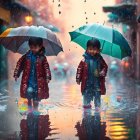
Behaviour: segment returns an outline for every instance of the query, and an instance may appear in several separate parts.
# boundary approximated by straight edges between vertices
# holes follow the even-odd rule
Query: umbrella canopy
[[[94,38],[100,39],[99,40],[101,44],[101,52],[108,55],[116,58],[123,59],[124,57],[131,56],[131,49],[127,41],[120,32],[119,32],[112,27],[112,28],[99,24],[90,24],[82,26],[74,31],[69,33],[71,37],[71,41],[72,41],[78,44],[84,48],[85,49],[86,49],[86,45],[88,40]]]
[[[28,41],[30,38],[31,37],[39,37],[43,39],[43,45],[45,48],[45,52],[47,56],[52,56],[56,55],[61,51],[63,51],[63,49],[60,41],[56,35],[56,34],[52,32],[52,31],[48,29],[43,27],[44,26],[20,26],[22,27],[13,28],[9,28],[0,35],[0,44],[1,44],[6,48],[16,53],[16,52],[19,53],[23,54],[27,52],[29,50]]]
[[[49,29],[53,32],[60,32],[60,31],[56,26],[49,24],[45,26],[45,27]]]

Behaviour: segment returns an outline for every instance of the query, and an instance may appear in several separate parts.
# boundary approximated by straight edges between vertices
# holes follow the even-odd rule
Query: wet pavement
[[[107,91],[107,95],[102,97],[102,104],[100,112],[96,112],[94,108],[94,103],[92,103],[92,109],[88,109],[84,110],[82,107],[82,97],[80,91],[80,86],[76,85],[74,77],[68,79],[59,81],[51,81],[50,86],[50,98],[47,100],[44,111],[46,111],[46,114],[36,115],[30,113],[27,115],[22,115],[19,113],[16,101],[19,97],[19,86],[20,80],[16,83],[13,81],[8,81],[8,87],[4,86],[6,82],[1,85],[0,94],[0,140],[11,139],[21,139],[25,140],[30,138],[30,140],[41,140],[45,139],[50,140],[50,139],[73,140],[131,140],[140,140],[140,85],[136,85],[133,80],[126,78],[107,78],[106,81]]]

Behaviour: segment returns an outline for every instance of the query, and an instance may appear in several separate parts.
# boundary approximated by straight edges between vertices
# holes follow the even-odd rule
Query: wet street
[[[140,109],[139,111],[140,103],[140,85],[134,84],[133,80],[126,78],[119,78],[119,79],[107,77],[106,81],[107,91],[107,95],[102,97],[102,106],[100,112],[95,112],[94,103],[92,105],[92,109],[88,109],[84,110],[82,107],[82,97],[80,91],[80,86],[76,85],[75,79],[71,78],[64,80],[58,81],[52,80],[49,86],[50,88],[50,98],[47,100],[41,115],[33,115],[31,112],[27,115],[22,115],[19,113],[16,101],[16,98],[19,98],[19,86],[20,80],[16,83],[13,81],[8,81],[9,85],[8,87],[4,87],[5,83],[1,84],[0,97],[0,140],[11,139],[9,140],[20,139],[27,140],[30,136],[30,140],[41,140],[45,139],[50,140],[56,139],[67,140],[123,140],[140,140]]]

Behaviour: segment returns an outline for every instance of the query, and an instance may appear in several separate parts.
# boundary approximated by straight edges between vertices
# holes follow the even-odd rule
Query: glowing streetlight
[[[25,20],[27,24],[32,24],[33,22],[33,17],[31,15],[27,15],[26,17],[25,15]]]

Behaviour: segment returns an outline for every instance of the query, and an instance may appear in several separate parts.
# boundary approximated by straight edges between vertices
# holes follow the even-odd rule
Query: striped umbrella
[[[14,51],[12,52],[23,54],[27,52],[29,50],[28,41],[30,37],[39,37],[43,39],[43,45],[45,48],[45,53],[47,56],[51,56],[58,55],[59,52],[63,51],[63,49],[60,41],[56,35],[55,33],[48,29],[42,26],[20,26],[22,27],[13,28],[9,28],[3,32],[0,36],[0,44],[2,45],[9,50]]]

